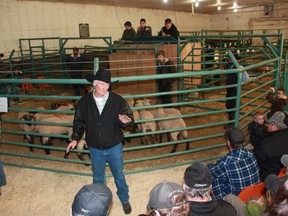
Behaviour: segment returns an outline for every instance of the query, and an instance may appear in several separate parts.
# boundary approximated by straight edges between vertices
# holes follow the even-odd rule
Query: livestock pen
[[[125,135],[125,139],[131,138],[131,142],[125,141],[124,152],[125,173],[129,174],[173,167],[189,164],[193,161],[208,161],[216,159],[226,154],[225,143],[223,136],[224,131],[223,126],[228,123],[232,123],[237,127],[243,129],[248,137],[246,128],[256,110],[267,111],[269,105],[265,98],[270,86],[279,87],[285,74],[281,71],[282,62],[283,34],[272,34],[270,35],[225,35],[226,39],[237,38],[243,41],[247,37],[251,38],[252,43],[234,47],[228,47],[222,43],[213,48],[213,59],[207,61],[207,49],[203,39],[219,38],[219,35],[196,36],[184,36],[178,39],[173,60],[178,69],[178,73],[161,75],[157,74],[157,66],[154,53],[158,50],[159,46],[152,46],[153,53],[143,58],[143,54],[135,55],[131,58],[119,59],[110,59],[109,64],[112,75],[112,91],[122,94],[124,98],[130,98],[134,100],[148,98],[152,100],[151,105],[131,108],[136,111],[142,109],[152,110],[160,106],[164,108],[171,107],[176,108],[181,112],[181,116],[172,116],[141,120],[137,120],[136,123],[142,123],[146,121],[157,121],[183,118],[187,127],[168,130],[131,133]],[[81,161],[76,158],[76,152],[88,153],[88,150],[75,150],[70,154],[68,159],[63,158],[67,144],[55,138],[68,138],[67,135],[44,134],[33,132],[27,133],[35,137],[35,143],[26,143],[22,138],[27,132],[21,131],[18,124],[31,124],[31,121],[16,118],[19,112],[29,112],[54,113],[72,115],[74,110],[51,110],[51,103],[62,103],[76,101],[81,97],[73,95],[69,85],[76,83],[88,86],[88,82],[84,79],[75,80],[67,78],[69,73],[63,61],[63,49],[58,50],[62,60],[51,62],[58,67],[50,71],[43,68],[37,71],[36,69],[28,70],[24,67],[29,61],[23,63],[23,73],[26,77],[20,79],[8,78],[0,80],[1,84],[16,86],[26,83],[30,84],[31,90],[23,89],[20,94],[13,93],[9,94],[5,93],[0,95],[9,99],[20,98],[20,103],[10,104],[8,113],[2,114],[1,118],[2,126],[1,131],[2,137],[0,151],[1,157],[5,165],[15,166],[81,175],[91,175],[90,167],[83,166],[91,164],[87,156],[85,161]],[[139,137],[169,133],[176,130],[187,130],[189,138],[172,141],[167,139],[162,142],[151,143],[141,146]],[[232,86],[237,87],[237,96],[232,98],[225,98],[226,87],[225,82],[226,73],[241,73],[246,70],[250,76],[250,80],[244,83],[238,77],[238,83]],[[93,60],[87,61],[88,66],[84,73],[95,73],[99,67],[107,66],[109,57],[117,55],[117,49],[110,44],[106,51],[107,59]],[[157,93],[155,83],[155,79],[177,79],[173,91],[168,93]],[[169,94],[175,97],[172,104],[160,105],[156,104],[156,96]],[[40,145],[40,136],[54,137],[53,146]],[[39,124],[65,126],[72,126],[72,122],[68,123],[32,121],[35,125]],[[27,59],[37,59],[39,54],[28,53],[23,56],[8,58],[9,62],[18,58]],[[236,108],[229,110],[225,109],[225,101],[236,99]],[[242,69],[233,57],[231,52],[236,50],[240,54]],[[228,111],[236,111],[236,120],[229,122],[227,116]],[[52,90],[44,92],[39,91],[41,84],[49,84]],[[225,69],[228,57],[232,59],[235,69]],[[170,153],[174,144],[179,144],[178,150],[174,153]],[[51,155],[45,155],[44,149],[51,149]],[[190,142],[190,150],[185,150],[185,143]],[[36,75],[46,74],[45,78],[37,79]],[[257,44],[253,45],[253,40],[262,41],[261,45]],[[208,64],[214,64],[210,69],[204,68]],[[46,54],[41,53],[39,58],[43,59]],[[33,147],[35,152],[29,152],[29,147]],[[130,47],[131,50],[136,50],[140,47]],[[47,63],[38,62],[39,66]],[[151,73],[144,73],[148,68]],[[12,71],[12,67],[4,71]],[[130,70],[128,65],[134,65]],[[220,81],[220,86],[214,83]],[[68,46],[68,50],[75,46]],[[107,176],[111,175],[107,169]],[[21,67],[21,62],[16,64]],[[219,75],[217,79],[213,77]],[[5,63],[5,59],[1,61]]]

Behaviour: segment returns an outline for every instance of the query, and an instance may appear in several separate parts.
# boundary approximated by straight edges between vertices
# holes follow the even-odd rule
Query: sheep
[[[156,122],[154,121],[148,121],[150,122],[145,122],[141,123],[141,131],[145,133],[145,132],[152,131],[156,131]],[[140,119],[142,120],[147,119],[153,119],[154,117],[154,116],[150,111],[143,109],[141,110],[139,110]],[[144,106],[144,100],[138,100],[135,102],[135,106],[138,107]],[[148,139],[146,135],[145,136],[144,143],[142,139],[141,140],[141,144],[146,144],[148,141]],[[153,145],[155,142],[154,134],[151,135],[151,141]]]
[[[88,150],[89,148],[85,140],[81,139],[78,143],[76,147],[77,147],[78,150]],[[86,161],[85,160],[83,156],[83,153],[77,153],[77,157],[82,161]],[[89,157],[90,159],[90,155],[89,153]]]
[[[48,113],[40,112],[36,112],[33,117],[35,121],[39,121],[45,118],[57,116],[60,117],[63,115],[67,115],[66,114],[54,113]],[[51,109],[56,110],[70,110],[74,109],[74,105],[72,104],[66,104],[52,103],[51,105]],[[45,110],[45,108],[41,107],[39,107],[35,109],[39,110]]]
[[[186,124],[184,120],[182,118],[178,118],[176,119],[172,119],[159,121],[158,124],[160,130],[167,130],[181,128],[186,128]],[[170,132],[171,138],[172,136],[173,141],[177,141],[180,134],[185,138],[183,139],[188,139],[188,135],[187,130],[182,130],[184,131],[178,131]],[[170,114],[168,114],[164,113],[164,109],[160,107],[156,109],[158,117],[165,117],[174,116],[176,115]],[[177,152],[176,151],[177,149],[179,144],[174,144],[172,151],[171,149],[171,153]],[[186,150],[189,150],[189,142],[186,142]],[[160,133],[160,142],[162,142],[162,137]]]
[[[39,124],[35,126],[35,132],[46,134],[54,134],[61,135],[65,134],[67,135],[69,134],[69,130],[71,130],[71,127],[67,126],[49,125],[45,125]],[[65,115],[61,116],[54,116],[41,119],[41,122],[47,122],[66,123],[71,123],[73,122],[74,116],[72,115]],[[41,142],[42,145],[52,145],[51,138],[49,137],[44,137],[46,136],[42,137]],[[45,149],[45,153],[48,154],[50,154],[50,150],[49,149]]]
[[[19,127],[26,133],[34,132],[35,128],[35,125],[31,123],[32,124],[28,123],[19,124]],[[29,121],[33,121],[33,115],[31,113],[25,112],[19,112],[18,115],[18,119],[21,120]],[[32,135],[25,134],[23,138],[28,140],[28,144],[34,144],[34,136]],[[29,147],[30,152],[33,152],[33,147]]]
[[[79,150],[88,150],[89,148],[85,140],[81,139],[82,140],[78,141],[78,143],[76,147]],[[85,161],[84,156],[83,158],[83,153],[78,152],[77,155],[77,156],[81,161]],[[64,158],[67,159],[68,159],[69,151],[67,154],[66,152]],[[71,136],[72,134],[72,127],[70,131],[69,129],[69,134],[67,135]],[[69,139],[70,142],[73,139]],[[85,133],[82,135],[85,136]],[[90,155],[89,153],[89,157],[90,159]]]
[[[34,121],[40,121],[45,118],[52,117],[56,116],[54,115],[56,114],[52,113],[46,114],[48,113],[34,111],[33,113],[33,117]],[[43,107],[37,107],[36,110],[45,110],[45,108]]]
[[[51,105],[51,109],[54,110],[73,110],[74,108],[74,104],[69,103],[67,104],[56,103],[52,103]]]
[[[181,117],[180,116],[182,115],[180,111],[178,109],[174,108],[163,108],[164,113],[168,115],[177,116]],[[162,116],[159,116],[156,110],[156,109],[152,108],[154,109],[149,109],[149,111],[153,114],[155,118],[159,118]],[[151,106],[151,103],[149,103],[153,100],[147,99],[143,99],[143,105],[147,106]],[[170,136],[168,132],[167,135],[167,140],[170,139]],[[162,140],[162,136],[160,133],[160,137]],[[156,102],[159,104],[159,101]]]
[[[141,124],[135,124],[134,123],[133,128],[131,128],[125,129],[124,133],[125,135],[128,134],[136,132],[137,133],[141,131]],[[134,122],[140,120],[140,115],[138,111],[132,109]],[[130,107],[130,108],[134,107],[134,103],[135,103],[133,98],[125,98],[126,101]],[[132,140],[130,139],[125,139],[128,141],[126,142],[130,142]]]
[[[136,110],[132,110],[133,114],[133,118],[135,122],[136,121],[140,119],[140,115],[138,111]],[[134,107],[135,103],[134,99],[132,98],[125,98],[125,99],[130,107],[130,108],[133,107]],[[138,125],[137,126],[139,130],[140,131],[141,131],[141,127],[140,124]]]
[[[163,108],[164,113],[168,115],[179,116],[181,116],[182,115],[180,111],[178,109],[174,108]],[[146,106],[151,106],[151,100],[147,99],[143,99],[143,105]],[[159,118],[158,114],[156,110],[157,109],[149,109],[149,111],[153,114],[155,118]]]

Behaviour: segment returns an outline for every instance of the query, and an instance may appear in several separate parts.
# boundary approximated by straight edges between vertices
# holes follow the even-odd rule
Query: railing
[[[186,127],[176,128],[162,131],[138,132],[125,135],[125,140],[132,139],[131,144],[125,141],[124,152],[125,173],[128,174],[184,165],[189,164],[194,160],[205,161],[217,159],[223,155],[223,150],[226,145],[223,136],[223,125],[233,123],[235,127],[243,129],[247,137],[245,142],[248,143],[248,133],[246,129],[255,111],[267,112],[269,105],[265,98],[270,86],[278,87],[281,67],[281,47],[272,46],[266,39],[268,35],[264,36],[267,46],[250,48],[248,53],[240,49],[241,63],[236,62],[231,53],[232,49],[221,50],[227,56],[226,51],[236,67],[232,69],[225,69],[225,62],[212,61],[215,65],[216,70],[208,70],[200,68],[200,70],[184,70],[184,65],[189,62],[189,64],[197,64],[187,59],[178,62],[179,73],[161,75],[155,74],[138,74],[125,76],[125,69],[119,71],[119,76],[112,77],[112,83],[126,87],[142,81],[145,85],[139,85],[134,92],[127,92],[123,97],[136,99],[147,98],[154,100],[152,105],[141,107],[131,107],[136,111],[142,109],[153,110],[159,107],[173,107],[181,111],[181,116],[171,116],[135,121],[139,124],[148,121],[172,120],[181,117],[186,123]],[[84,164],[91,164],[89,160],[83,161],[76,159],[75,153],[88,153],[88,150],[73,150],[68,159],[63,158],[66,145],[56,140],[53,146],[42,146],[38,140],[33,144],[25,143],[21,137],[26,134],[38,137],[44,136],[58,138],[68,138],[68,135],[57,135],[20,131],[19,124],[31,124],[31,121],[19,120],[17,116],[19,112],[35,112],[54,113],[60,115],[71,115],[74,111],[66,111],[52,110],[49,105],[53,102],[70,102],[74,100],[78,100],[81,96],[75,96],[69,88],[70,84],[92,85],[83,79],[76,80],[67,79],[0,79],[0,85],[9,84],[18,85],[22,83],[30,83],[37,88],[42,83],[53,84],[57,94],[40,95],[35,92],[28,94],[1,94],[0,97],[8,97],[8,99],[19,98],[21,102],[9,107],[9,112],[2,115],[2,126],[1,131],[2,137],[0,149],[1,158],[6,165],[32,168],[65,173],[91,175],[91,171],[85,168]],[[220,76],[221,85],[215,86],[212,82],[200,83],[194,88],[178,88],[172,92],[162,93],[145,89],[146,84],[159,79],[176,79],[181,83],[186,79],[198,78],[202,79],[211,78],[216,75]],[[188,139],[172,140],[165,139],[162,143],[158,142],[141,146],[139,137],[164,134],[187,129]],[[237,84],[227,86],[223,81],[228,73],[240,73],[245,70],[252,75],[248,82],[242,84],[239,75]],[[167,94],[181,98],[171,104],[159,105],[155,103],[155,97]],[[224,94],[227,87],[237,87],[237,96],[226,98]],[[63,123],[32,121],[35,125],[39,124],[63,126],[71,126],[73,123]],[[227,110],[225,106],[225,101],[234,99],[237,103],[235,108]],[[227,115],[228,111],[234,111],[236,115],[235,120],[228,121]],[[170,153],[172,148],[175,144],[179,144],[178,151]],[[190,150],[184,150],[185,142],[190,142]],[[44,155],[44,149],[51,150],[51,156]],[[37,150],[32,153],[27,152],[30,146]],[[269,67],[264,73],[258,71],[264,67]],[[184,40],[178,41],[180,50]],[[201,36],[192,40],[201,41]],[[155,58],[147,60],[156,62]],[[44,106],[44,110],[36,107]],[[193,99],[187,96],[193,94]],[[187,37],[187,44],[191,39]],[[240,69],[239,64],[245,66]],[[158,68],[155,62],[155,71]],[[94,69],[87,72],[93,73]]]

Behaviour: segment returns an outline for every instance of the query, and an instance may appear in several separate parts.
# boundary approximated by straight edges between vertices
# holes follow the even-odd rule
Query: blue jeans
[[[3,166],[2,162],[0,160],[0,187],[6,185],[6,178]]]
[[[112,173],[114,177],[114,181],[116,185],[117,189],[117,194],[122,204],[128,203],[129,201],[129,193],[128,195],[129,190],[127,185],[123,171],[124,166],[123,159],[123,147],[122,143],[119,143],[119,144],[109,149],[105,149],[103,150],[91,147],[90,148],[90,154],[92,163],[93,179],[93,183],[100,182],[104,184],[105,171],[105,167],[106,161],[107,161],[110,167]]]

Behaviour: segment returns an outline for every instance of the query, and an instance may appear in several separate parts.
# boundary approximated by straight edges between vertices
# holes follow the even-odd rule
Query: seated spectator
[[[140,25],[137,30],[137,36],[143,37],[152,36],[152,28],[150,26],[146,26],[146,21],[143,17],[140,21]]]
[[[71,214],[73,216],[83,215],[88,216],[107,216],[109,212],[109,208],[112,202],[112,193],[110,189],[108,187],[101,183],[93,183],[95,184],[86,185],[82,187],[75,197],[72,205]]]
[[[276,96],[274,97],[275,90],[272,86],[270,89],[270,91],[266,97],[266,98],[271,104],[270,112],[267,115],[268,120],[274,113],[278,111],[282,111],[283,113],[285,105],[288,103],[288,98],[287,98],[285,89],[281,88],[279,88],[276,92]]]
[[[121,40],[127,40],[135,37],[136,36],[136,32],[132,26],[131,22],[130,21],[126,21],[124,24],[125,29],[122,36]]]
[[[282,112],[278,111],[271,116],[267,121],[267,127],[268,133],[260,143],[260,144],[254,151],[260,171],[260,178],[263,182],[269,174],[273,174],[278,175],[281,170],[283,166],[280,161],[282,155],[288,152],[288,147],[287,143],[288,137],[288,131],[287,127],[288,123],[288,117],[286,112]]]
[[[273,174],[271,174],[266,177],[264,184],[266,189],[265,194],[261,197],[260,198],[252,197],[251,198],[247,203],[245,203],[240,199],[234,195],[230,194],[225,197],[224,199],[228,202],[232,204],[234,206],[238,213],[238,215],[249,216],[257,216],[262,215],[263,211],[264,212],[268,205],[272,204],[278,190],[280,188],[284,185],[285,182],[288,178],[288,176],[283,177],[279,178],[279,177]]]
[[[182,187],[179,185],[175,183],[171,182],[162,182],[154,187],[150,193],[149,196],[149,200],[147,206],[147,210],[150,211],[149,216],[188,216],[189,214],[190,208],[189,204],[186,199],[185,194]]]
[[[256,159],[252,151],[244,148],[243,145],[245,137],[242,131],[238,128],[234,128],[226,131],[224,136],[226,140],[227,146],[229,153],[214,164],[208,164],[208,168],[210,169],[212,176],[212,186],[213,192],[217,199],[222,198],[228,194],[233,194],[237,196],[243,189],[251,185],[255,184],[259,182],[259,170]]]
[[[6,175],[5,174],[3,165],[1,161],[0,162],[0,197],[1,195],[1,187],[6,185],[7,184],[6,179]]]
[[[252,144],[255,149],[259,144],[259,142],[263,139],[267,132],[267,129],[265,125],[264,126],[265,121],[264,119],[264,115],[263,113],[258,111],[254,115],[254,120],[249,124],[248,129],[248,130],[250,134],[250,140],[251,146]]]
[[[186,194],[187,199],[190,204],[190,215],[200,215],[207,216],[224,215],[231,216],[235,215],[236,216],[236,212],[232,205],[227,202],[223,200],[216,200],[216,198],[211,195],[212,187],[212,176],[210,171],[207,166],[199,162],[195,162],[185,170],[184,176],[183,187]]]
[[[276,191],[278,191],[275,193],[275,197],[272,197],[272,201],[267,207],[264,212],[263,216],[287,216],[288,214],[288,180],[286,179]]]
[[[284,166],[286,170],[285,171],[285,175],[288,175],[288,154],[284,154],[281,158],[281,162]]]
[[[179,32],[176,26],[173,24],[171,19],[170,18],[166,18],[168,19],[165,19],[165,26],[162,27],[160,31],[158,36],[170,36],[177,40],[179,36]]]

